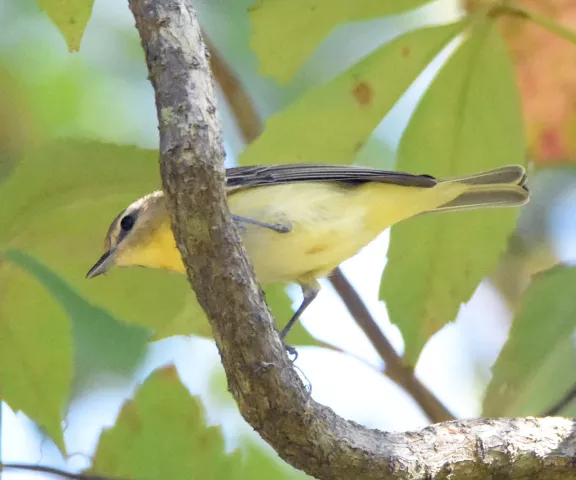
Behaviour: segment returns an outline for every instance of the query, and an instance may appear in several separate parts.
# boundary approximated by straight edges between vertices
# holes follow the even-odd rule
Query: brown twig
[[[31,471],[50,475],[57,476],[71,480],[122,480],[117,477],[105,477],[103,476],[69,472],[53,467],[44,466],[40,465],[28,464],[2,463],[0,467],[7,470]]]
[[[220,87],[235,118],[238,126],[246,143],[250,143],[256,139],[260,134],[262,128],[260,119],[250,98],[246,93],[244,88],[231,70],[229,66],[209,39],[204,35],[210,54],[210,60],[213,74],[216,81]]]
[[[424,386],[415,375],[413,368],[406,366],[397,354],[370,314],[363,302],[339,268],[328,278],[355,321],[361,328],[385,363],[385,374],[398,385],[413,397],[433,423],[451,420],[455,418],[440,401],[437,397]],[[247,92],[224,59],[222,58],[213,44],[207,42],[211,57],[211,62],[213,74],[231,108],[237,123],[247,144],[253,141],[260,134],[261,124],[259,116]]]
[[[434,422],[441,422],[456,419],[445,406],[424,386],[416,376],[413,368],[406,365],[382,332],[356,291],[338,267],[328,279],[343,301],[350,314],[363,331],[385,363],[385,374],[392,380],[407,391],[414,399],[430,419]]]

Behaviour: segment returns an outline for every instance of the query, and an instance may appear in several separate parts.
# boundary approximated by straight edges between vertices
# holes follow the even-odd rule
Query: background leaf
[[[470,31],[470,36],[445,64],[418,106],[401,141],[397,170],[446,177],[476,172],[509,164],[524,164],[524,147],[521,111],[512,68],[506,47],[499,35],[496,23],[485,21]],[[385,300],[392,322],[398,325],[404,337],[406,361],[414,365],[426,341],[446,323],[454,320],[461,304],[469,299],[483,277],[494,268],[508,236],[514,227],[517,211],[510,209],[458,213],[421,217],[393,227],[388,255],[389,261],[384,273],[380,289],[381,298]]]
[[[202,318],[188,316],[178,332],[169,324],[186,306],[187,297],[192,295],[185,276],[165,271],[146,269],[114,269],[104,278],[85,280],[85,274],[102,253],[105,234],[112,219],[124,208],[136,199],[158,187],[159,179],[156,162],[157,152],[96,142],[62,140],[43,144],[22,160],[11,176],[0,187],[0,247],[23,249],[39,259],[59,276],[74,287],[91,303],[108,309],[114,317],[157,330],[159,336],[165,327],[173,334],[190,334],[203,327]]]
[[[39,281],[68,315],[71,321],[74,345],[74,354],[75,386],[77,390],[85,386],[90,386],[95,376],[105,372],[116,375],[130,375],[140,363],[146,350],[150,332],[143,328],[122,323],[103,309],[92,305],[79,295],[70,285],[49,269],[32,257],[21,251],[11,250],[6,253],[5,257],[25,269]],[[35,314],[49,323],[43,311],[39,310]]]
[[[247,147],[238,161],[243,165],[309,162],[349,163],[363,146],[381,120],[421,72],[438,53],[462,29],[462,22],[438,27],[420,29],[401,36],[380,48],[325,85],[311,89],[300,98],[283,110],[267,120],[263,134]]]
[[[336,26],[342,23],[369,19],[402,12],[421,6],[431,0],[361,0],[352,2],[347,0],[259,0],[249,11],[252,25],[252,34],[250,45],[260,61],[260,74],[272,76],[281,83],[287,82],[315,49]]]
[[[512,417],[532,415],[537,416],[555,403],[576,383],[576,373],[574,369],[576,362],[576,304],[574,300],[574,285],[576,285],[576,268],[558,267],[537,275],[523,296],[522,303],[510,330],[509,338],[492,369],[493,376],[486,393],[483,408],[483,416],[508,416]],[[576,405],[572,405],[570,412],[562,412],[567,416],[576,415]]]
[[[64,453],[65,449],[61,422],[68,399],[73,372],[73,362],[72,339],[70,321],[57,302],[36,278],[30,270],[31,265],[23,255],[3,255],[0,265],[0,396],[14,410],[20,410],[40,425]]]
[[[69,52],[79,51],[83,34],[91,15],[94,0],[38,0],[39,6],[50,18],[65,38]]]
[[[114,427],[102,433],[94,459],[91,472],[108,476],[122,478],[187,480],[193,478],[206,479],[235,478],[234,472],[240,465],[239,454],[225,455],[222,435],[218,427],[206,427],[200,401],[196,397],[192,397],[182,383],[174,367],[166,367],[153,373],[140,388],[133,399],[125,403]]]

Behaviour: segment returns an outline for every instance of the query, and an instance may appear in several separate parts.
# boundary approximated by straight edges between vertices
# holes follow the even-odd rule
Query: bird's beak
[[[114,266],[114,249],[111,249],[102,255],[102,256],[96,263],[88,272],[86,276],[87,279],[90,279],[105,273],[112,267]]]

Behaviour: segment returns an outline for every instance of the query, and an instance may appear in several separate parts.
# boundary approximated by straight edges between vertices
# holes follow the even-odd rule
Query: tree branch
[[[228,212],[224,183],[223,151],[210,71],[195,12],[187,0],[129,0],[142,41],[155,94],[160,126],[160,163],[167,204],[171,214],[174,232],[187,269],[189,279],[211,324],[231,391],[243,416],[286,461],[321,479],[446,478],[510,478],[515,475],[525,478],[569,478],[576,453],[575,422],[559,418],[538,419],[456,421],[429,427],[417,433],[389,433],[371,430],[337,416],[333,411],[310,398],[287,357]]]
[[[413,368],[406,366],[377,324],[360,298],[341,270],[337,268],[329,279],[352,317],[360,327],[385,363],[385,369],[383,373],[409,394],[418,404],[433,423],[456,419],[455,417],[430,390],[425,387],[416,376]],[[259,117],[249,96],[228,65],[211,42],[207,40],[206,43],[210,51],[212,70],[215,80],[219,84],[247,144],[255,140],[260,133],[261,125]]]

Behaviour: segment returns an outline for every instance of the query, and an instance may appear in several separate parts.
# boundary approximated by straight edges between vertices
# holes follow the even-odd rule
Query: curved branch
[[[177,242],[186,265],[189,279],[210,321],[232,393],[243,416],[286,461],[312,475],[322,479],[445,478],[510,478],[516,473],[524,478],[558,478],[568,472],[576,452],[575,422],[561,418],[458,421],[435,425],[416,433],[388,433],[369,429],[340,417],[331,410],[310,398],[285,352],[228,212],[224,184],[223,150],[210,70],[195,11],[187,0],[129,0],[146,55],[150,76],[155,90],[160,130],[160,162],[164,188]]]

